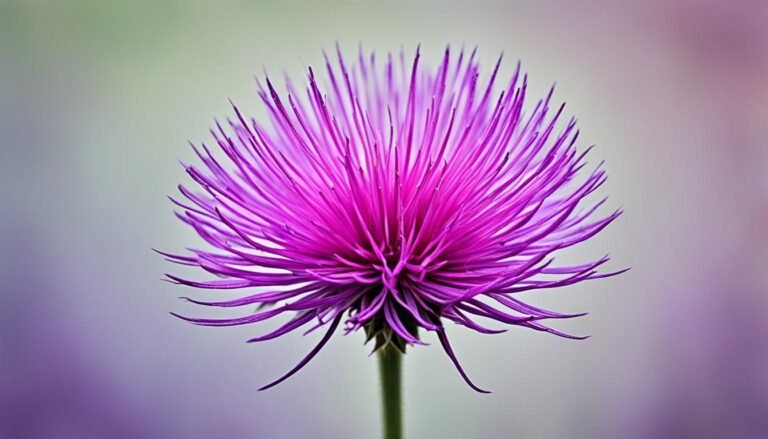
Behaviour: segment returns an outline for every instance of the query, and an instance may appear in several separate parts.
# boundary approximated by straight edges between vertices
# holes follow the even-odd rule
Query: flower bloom
[[[248,325],[288,313],[287,322],[250,342],[273,339],[303,327],[327,329],[319,344],[287,374],[263,389],[285,380],[312,359],[342,323],[346,334],[363,328],[378,348],[389,343],[404,351],[406,345],[423,344],[418,329],[435,332],[442,346],[468,384],[480,392],[463,371],[447,339],[444,327],[447,320],[482,333],[504,332],[485,326],[487,321],[529,328],[571,338],[577,338],[544,325],[544,320],[577,317],[533,307],[517,298],[523,291],[559,287],[617,274],[597,271],[609,257],[578,265],[555,265],[553,253],[593,237],[621,213],[594,217],[603,200],[580,206],[607,178],[602,166],[584,173],[586,150],[577,152],[575,120],[558,125],[563,107],[550,108],[551,91],[531,109],[524,109],[528,81],[518,67],[501,91],[495,93],[501,57],[488,77],[482,80],[474,52],[452,58],[448,48],[436,70],[421,69],[418,49],[412,62],[390,56],[382,63],[360,51],[356,65],[348,65],[339,52],[337,62],[326,61],[326,87],[321,87],[313,69],[308,69],[308,84],[302,94],[286,79],[286,93],[279,93],[268,78],[258,91],[269,117],[269,125],[244,116],[233,104],[235,118],[211,131],[219,150],[215,152],[204,144],[195,149],[203,166],[184,166],[201,191],[178,186],[185,200],[173,200],[182,210],[176,214],[208,243],[209,250],[190,249],[188,254],[162,253],[174,262],[201,267],[219,279],[195,281],[168,274],[171,281],[205,289],[261,289],[234,299],[210,302],[188,299],[197,304],[218,307],[265,305],[240,318],[218,319],[179,317],[202,326]]]

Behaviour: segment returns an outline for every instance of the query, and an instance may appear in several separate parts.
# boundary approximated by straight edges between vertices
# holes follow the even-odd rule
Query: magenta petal
[[[469,378],[461,366],[450,345],[447,337],[444,330],[438,331],[437,332],[438,337],[446,353],[452,361],[462,377],[469,386],[476,391],[480,393],[485,393],[487,394],[492,392],[480,388],[475,385]]]
[[[278,379],[258,389],[260,391],[266,390],[284,381],[296,373],[301,369],[323,348],[337,328],[343,314],[339,314],[332,322],[327,332],[320,341],[298,364],[287,373]]]

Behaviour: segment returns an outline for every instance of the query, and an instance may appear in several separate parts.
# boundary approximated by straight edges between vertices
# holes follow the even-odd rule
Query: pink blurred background
[[[193,327],[169,317],[168,311],[192,311],[176,298],[188,292],[159,280],[169,266],[149,248],[179,249],[199,241],[175,220],[165,196],[186,176],[175,160],[193,158],[185,140],[204,141],[214,117],[229,117],[228,96],[251,114],[260,114],[251,74],[284,69],[299,78],[305,64],[320,64],[320,49],[338,41],[351,52],[359,42],[378,50],[413,50],[420,41],[426,62],[436,63],[444,43],[478,45],[486,67],[503,50],[508,60],[521,59],[536,93],[558,81],[557,98],[569,102],[566,111],[578,117],[584,143],[597,143],[592,159],[606,158],[610,178],[604,190],[627,212],[598,238],[572,253],[574,258],[611,254],[617,267],[632,266],[634,270],[617,278],[527,297],[532,303],[567,311],[589,311],[591,315],[560,327],[594,337],[579,343],[519,329],[491,338],[451,328],[456,348],[474,380],[495,392],[487,397],[469,391],[437,347],[414,348],[406,358],[406,428],[410,438],[768,438],[768,110],[768,2],[763,1],[535,2],[421,2],[351,3],[9,1],[0,4],[0,357],[0,438],[377,437],[378,425],[376,372],[360,336],[338,337],[298,376],[266,393],[255,390],[290,367],[315,341],[298,335],[254,347],[243,342],[262,328],[217,329]]]

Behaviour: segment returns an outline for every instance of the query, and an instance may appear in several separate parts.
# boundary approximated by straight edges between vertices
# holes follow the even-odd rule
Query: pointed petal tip
[[[187,317],[186,317],[174,312],[169,312],[169,314],[175,317],[185,321],[190,322],[193,320]]]
[[[452,361],[467,385],[474,390],[479,393],[488,394],[492,392],[481,388],[475,385],[470,379],[460,364],[455,354],[452,349],[444,330],[437,332],[438,337],[444,350],[448,356]]]
[[[180,285],[182,284],[181,279],[169,273],[164,273],[165,278],[161,278],[161,280],[171,283],[175,285]]]
[[[258,391],[263,391],[273,387],[288,379],[300,370],[314,358],[329,340],[338,326],[342,318],[342,314],[339,314],[332,322],[327,332],[313,350],[308,353],[297,365],[281,377],[274,381],[258,389]]]
[[[631,270],[632,268],[633,267],[628,267],[623,269],[616,271],[600,275],[599,278],[604,278],[617,276],[621,274],[625,273]]]
[[[267,390],[277,385],[279,383],[271,383],[266,385],[265,385],[257,389],[259,392]]]

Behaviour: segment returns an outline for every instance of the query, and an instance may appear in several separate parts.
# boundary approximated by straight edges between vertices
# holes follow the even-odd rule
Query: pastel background
[[[261,114],[252,75],[265,68],[279,76],[282,69],[300,78],[305,65],[321,63],[320,49],[338,42],[351,54],[361,41],[367,48],[412,52],[420,41],[425,61],[437,63],[444,43],[478,45],[485,67],[503,50],[510,66],[521,58],[535,92],[542,93],[556,80],[558,100],[567,100],[566,112],[578,116],[584,144],[597,144],[592,159],[606,158],[612,207],[623,206],[627,213],[596,238],[570,254],[575,258],[611,253],[613,268],[633,267],[620,277],[527,296],[532,303],[566,311],[590,311],[589,316],[557,327],[594,337],[579,343],[518,328],[494,337],[449,328],[456,349],[475,382],[495,392],[484,397],[468,389],[437,345],[412,349],[406,359],[406,429],[410,438],[765,438],[768,431],[768,2],[707,0],[486,2],[328,2],[1,1],[0,6],[0,438],[372,438],[378,435],[377,375],[360,334],[337,338],[299,375],[266,393],[255,390],[292,366],[317,340],[300,334],[256,346],[243,342],[266,327],[197,328],[170,317],[168,312],[204,313],[176,299],[188,290],[159,280],[172,267],[149,248],[176,250],[200,242],[174,218],[166,195],[187,178],[177,159],[192,160],[186,140],[206,141],[214,117],[230,117],[229,96],[250,114]]]

